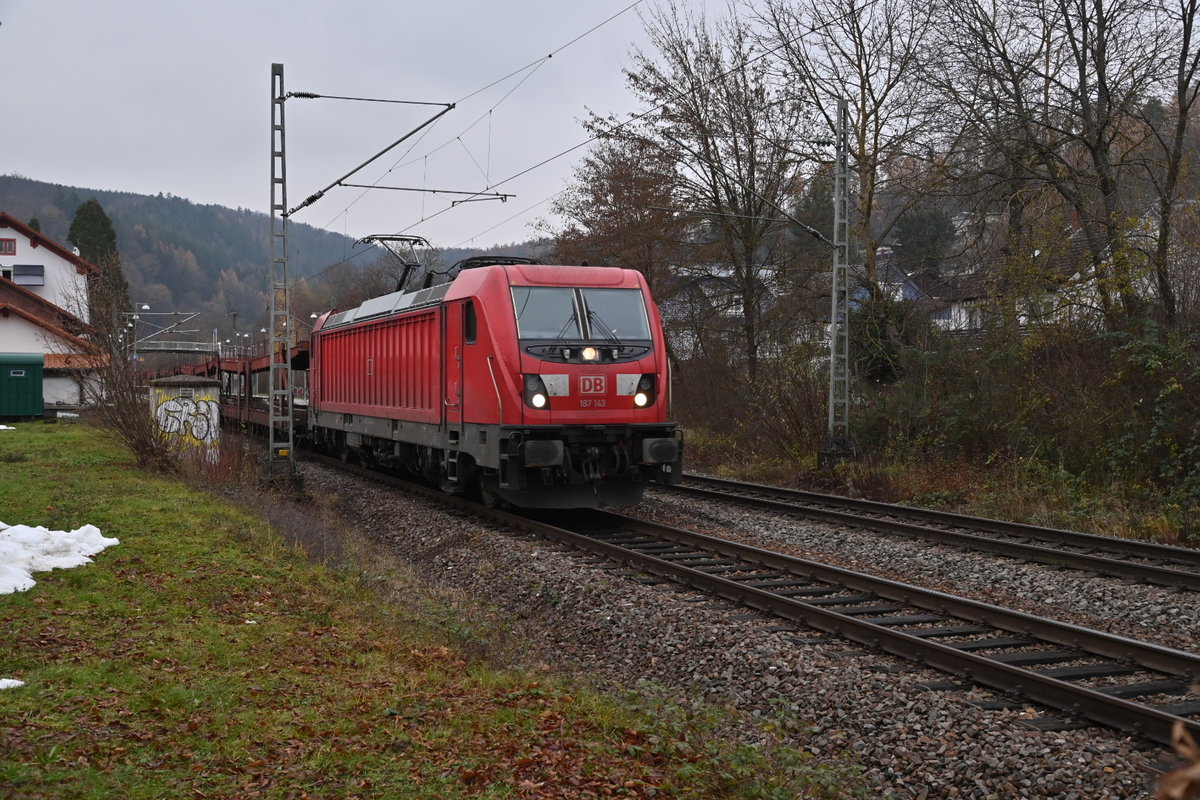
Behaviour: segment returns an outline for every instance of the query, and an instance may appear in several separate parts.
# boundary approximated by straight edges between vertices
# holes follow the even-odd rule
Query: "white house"
[[[96,355],[84,337],[88,329],[88,280],[100,273],[98,268],[75,253],[5,213],[0,211],[0,353],[43,354],[43,399],[46,406],[82,405],[81,375],[94,368]]]

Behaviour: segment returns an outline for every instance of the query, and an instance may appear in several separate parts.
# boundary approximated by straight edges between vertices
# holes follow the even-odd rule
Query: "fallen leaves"
[[[1187,762],[1185,766],[1165,774],[1161,780],[1159,790],[1156,796],[1157,800],[1192,800],[1200,797],[1200,747],[1188,731],[1182,721],[1176,721],[1172,731],[1172,744],[1177,753]]]
[[[513,796],[529,800],[648,797],[667,793],[664,758],[676,765],[692,756],[680,755],[671,736],[623,729],[636,714],[604,706],[600,715],[549,680],[469,663],[460,651],[444,645],[444,613],[417,616],[418,602],[389,607],[388,596],[367,591],[351,573],[313,566],[280,552],[275,536],[203,497],[154,483],[165,499],[153,510],[136,504],[146,493],[125,485],[109,487],[113,469],[87,481],[87,509],[113,505],[104,513],[126,520],[121,559],[88,572],[86,581],[58,580],[53,588],[0,607],[0,637],[14,666],[37,680],[28,691],[6,697],[0,727],[5,779],[27,796],[261,797],[282,800],[310,797],[414,796],[411,783],[429,797]],[[681,791],[676,783],[670,794],[696,798],[702,790]]]

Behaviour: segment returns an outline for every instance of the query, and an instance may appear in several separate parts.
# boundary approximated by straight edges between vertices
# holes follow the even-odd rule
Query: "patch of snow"
[[[103,537],[97,527],[89,524],[72,531],[52,531],[40,526],[34,527],[23,525],[8,526],[0,521],[0,594],[29,590],[36,583],[30,573],[80,566],[91,562],[90,556],[120,542],[116,539]]]
[[[90,563],[90,556],[120,542],[116,539],[103,537],[97,527],[89,524],[72,531],[52,531],[40,526],[8,525],[0,521],[0,595],[28,590],[36,584],[31,573],[59,568],[68,568]],[[22,686],[23,681],[0,677],[0,690]]]

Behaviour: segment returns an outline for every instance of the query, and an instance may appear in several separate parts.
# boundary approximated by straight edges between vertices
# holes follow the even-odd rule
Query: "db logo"
[[[600,375],[598,376],[580,376],[579,381],[579,390],[580,394],[606,394],[606,376]]]

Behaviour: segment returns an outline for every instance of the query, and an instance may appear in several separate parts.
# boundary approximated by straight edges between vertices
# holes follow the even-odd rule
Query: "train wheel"
[[[361,446],[356,451],[355,455],[359,464],[364,467],[370,469],[376,469],[378,465],[373,450],[366,446]]]

